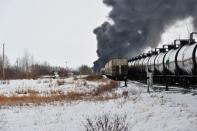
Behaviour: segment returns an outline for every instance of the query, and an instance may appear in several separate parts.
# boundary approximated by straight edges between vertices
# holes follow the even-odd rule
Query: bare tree
[[[9,60],[7,56],[4,56],[4,63],[4,67],[7,68],[11,65],[10,64]],[[3,66],[3,56],[1,54],[0,56],[0,67],[2,70]]]
[[[26,73],[26,77],[28,77],[31,73],[31,68],[34,62],[33,54],[32,56],[29,52],[25,51],[24,55],[22,56],[24,57],[18,58],[17,57],[16,63],[16,67],[22,72]]]
[[[83,66],[79,67],[79,71],[81,75],[89,75],[93,73],[92,69],[86,65],[81,65]]]

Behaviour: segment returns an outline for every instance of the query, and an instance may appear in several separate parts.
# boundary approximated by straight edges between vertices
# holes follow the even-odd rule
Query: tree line
[[[53,76],[55,71],[56,72],[58,73],[60,77],[68,77],[71,73],[75,75],[88,75],[93,73],[91,68],[89,66],[85,65],[81,65],[78,69],[74,70],[72,70],[68,68],[57,66],[52,66],[47,62],[39,63],[34,61],[34,59],[33,55],[32,55],[26,51],[22,57],[18,57],[13,65],[10,64],[9,59],[7,56],[4,56],[4,63],[5,79],[36,79],[42,76],[48,75]],[[3,76],[3,58],[1,54],[0,56],[0,79],[4,79]]]
[[[48,75],[54,75],[54,72],[59,72],[57,73],[61,76],[59,77],[64,77],[68,76],[69,70],[69,69],[62,67],[55,66],[51,66],[50,64],[46,62],[40,63],[34,61],[34,56],[27,52],[25,52],[23,56],[16,59],[16,60],[15,64],[11,65],[7,56],[4,57],[4,63],[5,79],[35,79],[41,76]],[[0,57],[0,79],[3,79],[3,58],[1,54]]]

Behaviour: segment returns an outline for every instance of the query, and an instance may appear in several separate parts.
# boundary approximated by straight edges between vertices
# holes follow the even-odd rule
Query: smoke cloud
[[[100,26],[92,31],[96,34],[97,40],[97,52],[99,59],[94,62],[94,69],[99,70],[109,59],[118,57],[121,58],[125,57],[130,59],[134,55],[142,53],[145,48],[149,46],[154,47],[160,42],[162,33],[164,32],[167,27],[175,23],[176,21],[184,19],[188,17],[192,17],[194,26],[197,30],[197,0],[103,0],[103,3],[108,6],[113,7],[108,17],[113,20],[113,24],[108,23],[110,22],[105,22]]]

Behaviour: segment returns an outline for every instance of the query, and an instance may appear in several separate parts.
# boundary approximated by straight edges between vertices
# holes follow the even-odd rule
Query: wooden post
[[[150,88],[153,88],[153,72],[151,72],[148,70],[148,66],[146,67],[147,77],[147,92],[150,93]]]
[[[2,62],[3,66],[2,64],[3,72],[2,70],[3,74],[3,80],[5,80],[5,69],[4,65],[5,61],[5,57],[4,53],[5,49],[5,44],[3,42],[3,64]]]
[[[125,87],[127,87],[127,78],[128,77],[124,76]]]

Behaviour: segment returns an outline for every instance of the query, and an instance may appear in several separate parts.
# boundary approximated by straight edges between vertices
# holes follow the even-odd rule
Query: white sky
[[[26,50],[34,55],[35,61],[42,62],[47,61],[52,65],[61,66],[65,66],[67,61],[68,67],[76,68],[82,64],[86,64],[92,66],[93,61],[97,60],[96,49],[97,45],[95,36],[92,32],[94,28],[100,25],[109,18],[107,18],[110,8],[106,7],[102,2],[102,0],[0,0],[0,44],[6,43],[6,54],[9,58],[12,64],[14,64],[17,57],[22,56]],[[178,22],[174,25],[166,30],[162,37],[162,41],[160,45],[165,44],[169,44],[175,39],[180,37],[182,38],[188,36],[187,31],[187,25],[191,32],[193,28],[191,24],[193,19],[189,18],[182,21]],[[0,53],[3,46],[0,45]]]
[[[14,64],[17,57],[22,56],[26,50],[34,55],[35,62],[36,61],[42,62],[46,61],[53,65],[61,66],[65,66],[66,60],[69,67],[73,67],[76,68],[82,64],[86,64],[92,66],[93,61],[97,60],[96,49],[97,45],[95,36],[92,32],[94,28],[100,25],[107,20],[107,16],[111,8],[106,7],[102,2],[102,0],[0,0],[0,44],[5,42],[6,46],[6,54],[9,58],[12,64]],[[1,53],[2,46],[0,46],[0,51]]]

